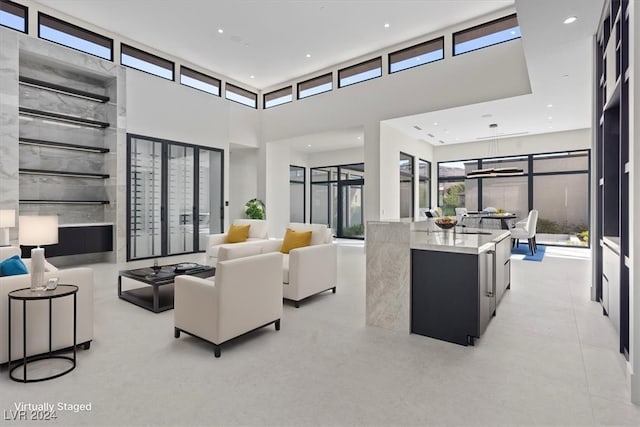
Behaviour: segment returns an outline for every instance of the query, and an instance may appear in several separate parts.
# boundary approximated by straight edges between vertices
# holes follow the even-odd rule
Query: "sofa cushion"
[[[260,239],[268,239],[268,229],[266,220],[242,219],[235,219],[233,222],[234,225],[245,225],[249,224],[251,226],[249,230],[249,238]]]
[[[329,243],[328,237],[328,227],[324,224],[316,224],[294,223],[290,223],[288,227],[289,229],[300,232],[301,231],[312,231],[312,235],[310,245],[315,245]]]
[[[309,246],[312,236],[312,231],[303,231],[299,232],[292,230],[288,228],[285,234],[282,245],[280,249],[280,252],[287,254],[292,250],[297,248]]]
[[[283,258],[283,283],[288,285],[289,281],[289,255],[284,253]]]
[[[229,230],[225,239],[225,243],[238,243],[246,241],[249,235],[249,230],[251,226],[249,224],[245,225],[238,225],[232,224],[229,229]]]
[[[0,276],[10,276],[15,275],[28,274],[28,270],[25,264],[21,260],[19,255],[14,255],[0,263]]]

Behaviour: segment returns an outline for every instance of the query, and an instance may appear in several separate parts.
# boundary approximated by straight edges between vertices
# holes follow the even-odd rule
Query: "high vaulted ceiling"
[[[60,0],[38,0],[41,4],[123,36],[136,42],[167,53],[258,89],[274,88],[278,84],[410,39],[492,12],[515,6],[522,34],[522,40],[533,94],[390,120],[391,125],[415,137],[435,145],[477,141],[492,136],[488,124],[499,123],[498,136],[523,135],[587,128],[591,126],[592,72],[592,39],[605,0],[241,0]],[[295,145],[296,150],[314,151],[302,137]],[[569,26],[562,23],[567,16],[575,16],[579,19]]]

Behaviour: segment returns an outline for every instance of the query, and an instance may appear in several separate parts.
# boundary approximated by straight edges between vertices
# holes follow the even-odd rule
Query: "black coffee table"
[[[210,277],[215,275],[215,268],[209,266],[189,263],[187,264],[175,264],[155,267],[148,267],[137,269],[120,271],[118,279],[118,297],[124,300],[156,313],[168,310],[174,308],[174,281],[176,276],[181,275],[190,275],[203,278]],[[124,278],[145,285],[150,285],[122,291],[122,279]]]

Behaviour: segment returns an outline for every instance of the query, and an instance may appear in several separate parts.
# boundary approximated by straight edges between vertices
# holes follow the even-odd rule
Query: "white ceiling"
[[[236,80],[257,89],[264,89],[385,47],[435,31],[469,19],[515,5],[513,0],[184,0],[179,2],[168,0],[39,0],[37,2],[135,41]],[[533,94],[529,95],[390,120],[392,126],[435,145],[475,141],[494,135],[487,125],[497,122],[499,135],[523,135],[586,128],[591,125],[592,59],[592,40],[604,0],[515,0]],[[346,142],[333,144],[332,149],[352,147],[354,138],[352,129],[342,138],[338,129],[332,139]],[[291,143],[297,150],[313,152],[320,145],[297,138]],[[578,21],[570,25],[561,23],[569,15],[577,15]]]

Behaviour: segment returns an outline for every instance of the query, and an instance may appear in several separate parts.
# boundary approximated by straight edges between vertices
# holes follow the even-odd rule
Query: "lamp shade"
[[[15,210],[11,209],[7,209],[5,210],[0,210],[0,228],[10,228],[15,227]]]
[[[58,243],[58,216],[19,216],[19,241],[20,245],[29,246],[35,246],[55,244]]]

